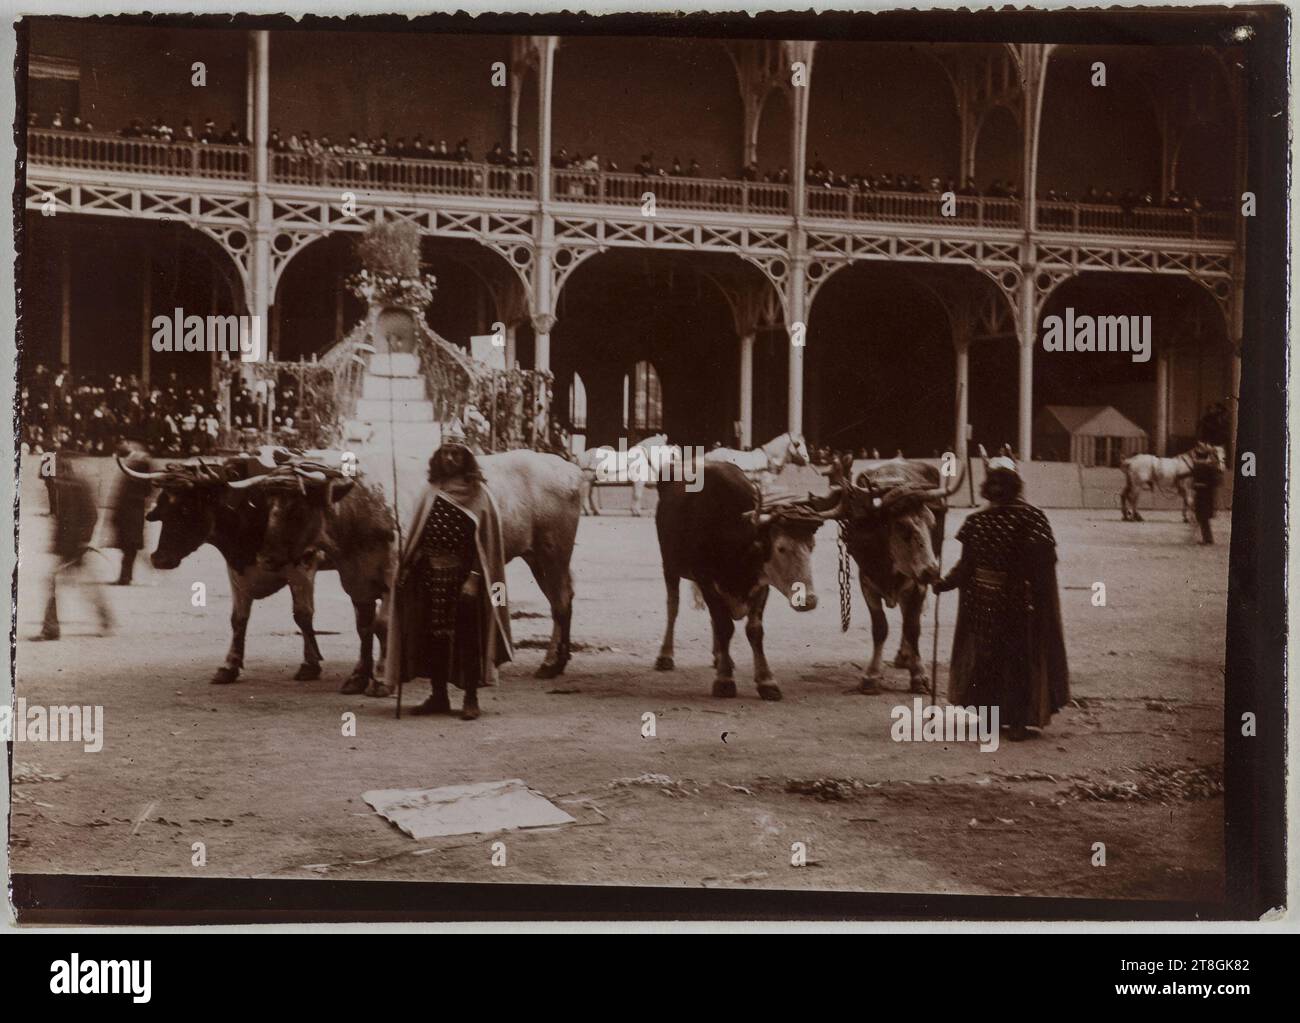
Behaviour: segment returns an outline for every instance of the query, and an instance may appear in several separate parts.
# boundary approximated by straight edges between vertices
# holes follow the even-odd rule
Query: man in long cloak
[[[1001,456],[989,460],[981,494],[990,504],[970,515],[955,536],[963,545],[962,558],[944,578],[933,583],[936,593],[956,588],[961,590],[951,660],[948,702],[960,706],[997,707],[1001,726],[1009,728],[1013,742],[1027,737],[1027,727],[1044,727],[1069,698],[1068,668],[1057,587],[1055,540],[1045,514],[1022,499],[1023,482],[1012,458]]]
[[[462,720],[478,718],[477,687],[491,684],[492,668],[513,659],[505,581],[504,546],[496,503],[462,434],[450,432],[429,462],[429,482],[404,533],[403,548],[391,595],[386,667],[387,683],[394,689],[414,677],[430,677],[433,693],[415,714],[451,714],[447,688],[448,681],[464,690]]]

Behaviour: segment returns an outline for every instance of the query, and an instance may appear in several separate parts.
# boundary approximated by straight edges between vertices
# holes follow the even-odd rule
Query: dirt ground
[[[534,680],[549,630],[546,605],[522,562],[508,568],[518,659],[482,697],[481,720],[393,718],[394,702],[337,693],[357,654],[351,609],[333,574],[319,577],[316,620],[326,661],[320,682],[292,682],[302,651],[284,591],[254,609],[244,675],[236,686],[209,685],[228,642],[229,588],[220,556],[209,546],[171,573],[153,572],[142,557],[135,587],[106,589],[119,620],[112,636],[100,637],[83,593],[63,593],[63,639],[34,643],[43,609],[49,522],[41,489],[30,476],[24,480],[17,654],[18,694],[34,704],[102,704],[107,738],[98,754],[69,743],[16,743],[11,868],[33,872],[678,885],[1213,900],[1222,890],[1222,713],[1228,521],[1219,516],[1220,546],[1196,547],[1175,512],[1152,512],[1145,524],[1121,523],[1117,511],[1054,511],[1073,701],[1038,738],[983,754],[973,744],[901,743],[890,739],[891,708],[911,704],[905,671],[890,668],[887,693],[852,696],[870,645],[866,607],[855,591],[851,631],[839,632],[834,529],[823,527],[814,557],[820,608],[799,616],[774,597],[767,612],[767,651],[786,698],[778,704],[756,699],[743,630],[734,645],[740,696],[733,700],[711,699],[709,622],[684,591],[674,673],[651,670],[663,626],[663,591],[652,519],[618,513],[582,521],[575,558],[574,658],[564,677]],[[434,787],[519,777],[578,819],[556,829],[414,841],[372,812],[360,796],[369,789]],[[945,680],[957,597],[945,594],[939,612],[940,677]],[[922,649],[930,657],[933,597],[925,615]],[[207,585],[207,607],[191,607],[191,585]],[[655,714],[656,737],[641,737],[644,713]],[[109,579],[118,554],[110,552],[95,571]],[[1093,583],[1105,583],[1106,606],[1092,606]],[[505,842],[506,865],[492,865],[492,844]],[[343,714],[356,713],[356,736],[343,736]],[[206,846],[206,866],[191,865],[195,841]],[[804,843],[807,865],[792,866],[793,844]],[[405,694],[408,708],[428,693],[418,684]],[[950,539],[966,512],[953,512],[946,527]],[[1106,866],[1092,865],[1098,842],[1105,844]],[[900,627],[891,612],[891,660]],[[960,551],[949,538],[945,565]]]

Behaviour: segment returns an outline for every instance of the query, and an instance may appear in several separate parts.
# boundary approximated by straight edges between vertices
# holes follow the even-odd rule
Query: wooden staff
[[[394,412],[395,408],[393,388],[393,378],[389,375],[387,389],[388,393],[390,456],[392,480],[392,502],[397,540],[397,561],[392,592],[395,598],[398,590],[397,580],[400,575],[404,547],[399,499]],[[396,719],[401,720],[402,698],[404,672],[400,663],[398,669],[398,685],[396,697]],[[389,612],[390,616],[397,613],[397,600],[393,600]],[[392,350],[391,345],[388,350],[390,362],[389,368],[391,373],[391,360]]]
[[[930,695],[932,706],[937,703],[938,680],[937,661],[939,621],[939,606],[941,594],[935,589],[934,594],[934,614],[932,646],[932,668]],[[942,579],[942,536],[941,545],[937,557],[939,576]],[[944,520],[946,529],[947,496],[944,500]]]

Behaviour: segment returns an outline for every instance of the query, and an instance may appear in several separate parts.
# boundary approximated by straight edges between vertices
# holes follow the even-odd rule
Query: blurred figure
[[[102,635],[112,631],[113,619],[102,592],[93,579],[88,577],[85,557],[90,550],[98,515],[93,488],[81,473],[77,455],[70,451],[59,451],[52,477],[51,490],[53,498],[53,529],[51,549],[57,561],[49,576],[48,596],[42,630],[38,638],[42,640],[58,640],[61,634],[57,603],[57,585],[60,574],[88,593],[97,615]]]
[[[115,585],[126,586],[132,583],[134,565],[139,552],[144,547],[144,525],[147,505],[153,489],[149,483],[121,473],[115,482],[110,523],[111,529],[108,547],[121,550],[121,567]],[[126,466],[141,473],[152,469],[144,447],[132,439],[119,444],[117,455]]]
[[[1211,524],[1215,513],[1218,491],[1223,481],[1224,471],[1218,448],[1211,444],[1202,442],[1193,449],[1191,475],[1191,484],[1193,491],[1193,509],[1200,532],[1200,544],[1213,546],[1214,540]]]

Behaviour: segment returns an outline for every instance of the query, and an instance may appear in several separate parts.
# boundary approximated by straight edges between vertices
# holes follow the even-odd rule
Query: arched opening
[[[642,359],[635,364],[630,374],[625,374],[623,384],[624,397],[623,416],[623,426],[631,442],[635,443],[647,436],[659,433],[663,428],[663,395],[658,373],[651,361]]]
[[[20,331],[24,375],[38,363],[52,369],[65,362],[75,376],[100,381],[112,376],[149,378],[150,383],[171,382],[184,387],[209,388],[222,356],[207,352],[157,352],[152,349],[155,316],[173,319],[178,308],[183,316],[236,315],[245,313],[242,290],[229,256],[208,236],[183,224],[66,214],[51,218],[28,212],[20,281],[23,295]]]
[[[739,345],[733,311],[711,271],[750,272],[734,256],[617,248],[585,260],[572,273],[559,296],[556,324],[551,333],[552,363],[558,395],[579,375],[587,397],[587,447],[613,443],[638,431],[667,432],[675,443],[709,445],[715,441],[734,445],[739,408]],[[761,372],[755,357],[755,387],[757,391]]]
[[[967,450],[976,451],[981,444],[990,452],[996,452],[1005,443],[1017,447],[1018,413],[1019,345],[1014,333],[974,339],[970,345],[968,358],[970,387],[969,420],[971,432]]]
[[[1150,339],[1147,351],[1045,351],[1041,331],[1034,361],[1034,402],[1036,426],[1041,427],[1044,408],[1093,409],[1112,408],[1147,433],[1146,449],[1162,456],[1185,450],[1194,442],[1199,420],[1211,405],[1230,398],[1232,353],[1221,314],[1213,298],[1199,284],[1181,277],[1122,273],[1088,272],[1063,283],[1050,297],[1042,313],[1044,329],[1052,316],[1059,317],[1063,330],[1073,323],[1076,337],[1091,327],[1098,338],[1104,326],[1108,337],[1139,331]],[[1042,455],[1060,455],[1049,447],[1043,447]],[[1130,341],[1131,350],[1144,343]]]
[[[951,449],[954,439],[956,368],[950,325],[942,305],[905,266],[881,262],[860,262],[838,271],[821,288],[812,307],[805,358],[805,433],[811,445],[841,451],[877,450],[886,457],[901,449],[909,457],[928,457]]]
[[[575,372],[569,386],[568,413],[568,420],[574,436],[585,436],[587,429],[587,393],[585,384],[580,373]]]
[[[275,314],[278,337],[278,356],[282,361],[311,360],[339,341],[367,312],[364,302],[352,294],[345,282],[360,269],[355,247],[360,234],[340,231],[305,246],[285,267],[277,289]],[[515,305],[522,309],[521,289],[514,271],[507,266],[501,256],[470,240],[425,236],[420,244],[423,268],[437,278],[437,291],[425,317],[429,327],[441,336],[470,350],[470,337],[492,333],[492,325],[508,313],[498,307],[498,296],[516,298]]]
[[[284,361],[310,360],[341,340],[348,330],[365,315],[365,304],[348,290],[345,283],[347,277],[358,269],[354,254],[357,234],[338,232],[311,242],[297,253],[284,268],[276,292],[274,314],[278,342],[277,357]]]
[[[422,239],[422,259],[425,269],[437,278],[437,291],[425,317],[429,327],[445,339],[469,349],[471,337],[493,333],[493,325],[499,321],[505,327],[514,317],[512,313],[522,315],[526,305],[523,299],[522,286],[515,272],[500,254],[474,241],[463,239],[426,236]]]

